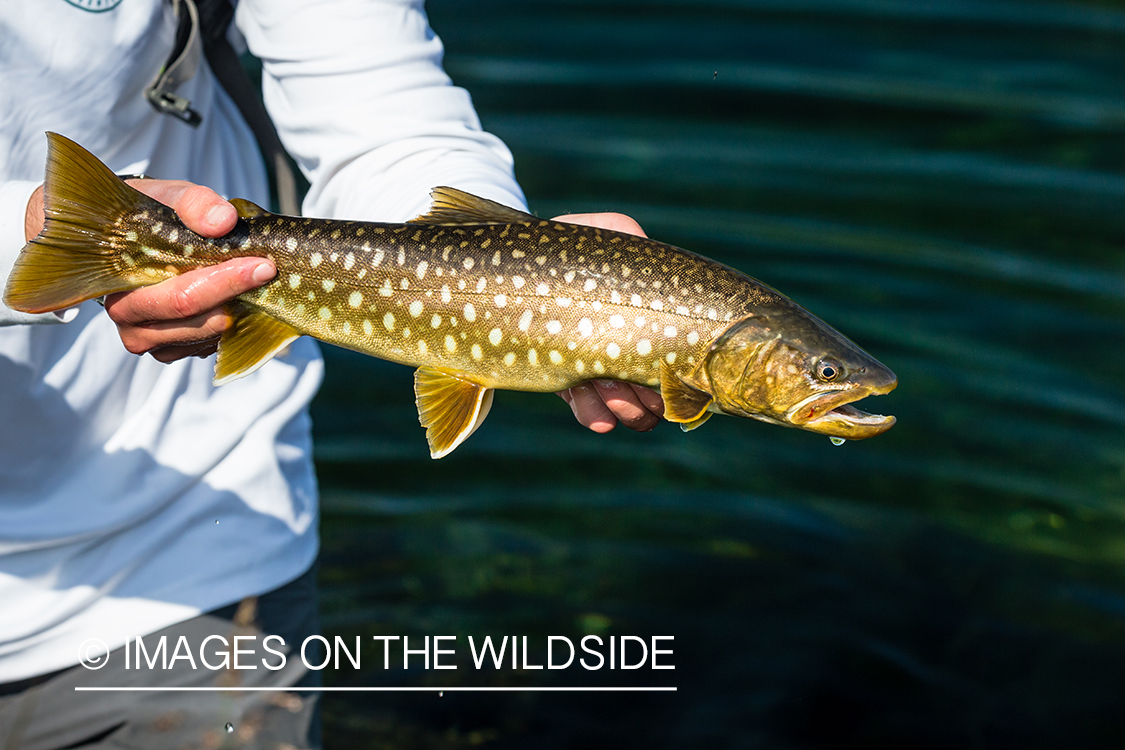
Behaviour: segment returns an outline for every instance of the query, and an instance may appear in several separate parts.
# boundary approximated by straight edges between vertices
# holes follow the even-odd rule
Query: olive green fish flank
[[[247,201],[233,200],[240,216],[234,231],[219,239],[204,238],[188,230],[169,209],[131,189],[78,145],[51,133],[46,185],[48,220],[42,234],[26,246],[9,281],[4,301],[15,309],[36,312],[63,308],[109,292],[136,288],[236,256],[272,258],[279,271],[273,282],[243,295],[230,311],[236,322],[221,338],[216,370],[217,385],[251,373],[300,334],[417,368],[416,397],[434,458],[446,455],[480,426],[496,389],[554,392],[593,378],[612,378],[663,389],[668,418],[694,430],[713,413],[735,414],[854,440],[888,430],[895,419],[863,413],[850,403],[894,388],[894,375],[847,339],[773,289],[733,269],[684,250],[633,235],[548,220],[449,188],[435,188],[432,211],[404,225],[277,216]]]

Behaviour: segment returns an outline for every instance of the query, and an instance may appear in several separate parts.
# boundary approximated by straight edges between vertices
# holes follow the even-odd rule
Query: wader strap
[[[227,38],[227,30],[235,10],[228,0],[172,0],[179,19],[176,47],[154,82],[145,92],[148,99],[159,112],[172,115],[194,127],[202,121],[201,115],[190,107],[190,101],[174,94],[172,89],[193,74],[198,66],[200,45],[194,43],[198,37],[212,72],[234,102],[255,136],[263,156],[274,177],[280,214],[300,215],[296,179],[286,153],[275,128]]]

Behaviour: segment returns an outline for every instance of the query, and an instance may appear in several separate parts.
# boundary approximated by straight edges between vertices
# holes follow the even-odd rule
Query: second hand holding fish
[[[239,295],[263,285],[276,276],[276,267],[269,259],[244,257],[190,271],[154,285],[106,296],[105,307],[127,350],[137,355],[148,353],[165,364],[190,356],[207,357],[216,352],[221,334],[231,326],[231,318],[223,308]],[[615,381],[593,380],[558,393],[569,405],[580,424],[600,434],[612,430],[618,422],[633,430],[649,431],[659,423],[664,404],[658,392],[643,386]],[[204,237],[219,238],[232,231],[238,219],[236,208],[209,188],[184,181],[149,179],[128,180],[129,185],[173,209],[188,228]],[[646,236],[637,222],[619,212],[560,216],[558,220]],[[44,225],[43,188],[38,188],[29,199],[25,221],[25,239],[29,241],[39,234]]]

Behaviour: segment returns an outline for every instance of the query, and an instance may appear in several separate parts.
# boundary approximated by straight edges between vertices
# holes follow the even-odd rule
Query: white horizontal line
[[[99,692],[674,692],[679,689],[675,687],[464,687],[460,686],[454,687],[284,687],[280,686],[264,687],[242,686],[220,687],[209,686],[203,687],[186,687],[164,686],[151,687],[129,686],[75,686],[74,691]]]

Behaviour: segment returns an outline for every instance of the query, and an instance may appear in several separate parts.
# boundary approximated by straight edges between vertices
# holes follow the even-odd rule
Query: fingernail
[[[262,284],[274,278],[275,274],[275,270],[272,264],[267,262],[262,262],[255,267],[252,273],[252,280],[257,284]]]
[[[229,204],[217,204],[208,211],[205,221],[211,226],[216,228],[223,225],[228,217],[231,207]]]

